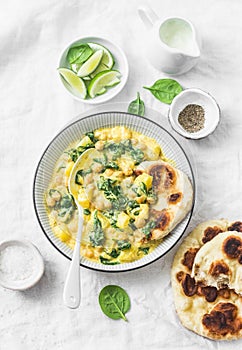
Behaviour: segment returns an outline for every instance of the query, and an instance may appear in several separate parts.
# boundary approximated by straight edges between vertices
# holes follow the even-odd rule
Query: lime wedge
[[[66,68],[59,68],[58,70],[61,76],[70,86],[73,90],[79,94],[81,98],[85,99],[87,95],[87,90],[84,81],[76,75],[73,71]]]
[[[78,76],[81,77],[85,77],[91,74],[98,66],[101,60],[103,55],[103,51],[101,50],[97,50],[97,51],[93,53],[89,59],[81,66],[77,73]]]
[[[102,60],[101,62],[98,66],[96,70],[92,73],[90,75],[91,78],[93,78],[99,73],[110,69],[105,65],[102,63]]]
[[[103,51],[103,56],[100,64],[104,64],[102,65],[106,66],[106,69],[111,69],[113,67],[114,63],[114,59],[112,55],[109,50],[105,47],[99,44],[93,43],[88,43],[88,44],[94,51],[101,50]]]
[[[119,76],[120,78],[120,74],[118,71],[114,70],[107,70],[99,73],[92,79],[88,87],[88,92],[90,97],[93,98],[97,95],[101,94],[105,92],[106,92],[106,87],[111,87],[119,83],[120,81]]]
[[[71,68],[73,72],[74,71],[76,74],[77,72],[80,68],[81,68],[82,64],[71,64]],[[88,81],[86,80],[91,80],[91,77],[90,76],[86,76],[82,78],[83,80]],[[100,65],[99,63],[99,65],[98,68]]]

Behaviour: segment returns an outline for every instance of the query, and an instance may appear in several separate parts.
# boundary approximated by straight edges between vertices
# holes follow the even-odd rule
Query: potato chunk
[[[147,186],[146,187],[148,191],[152,186],[152,183],[153,177],[145,173],[144,173],[140,175],[135,179],[134,184],[138,186],[142,183],[143,183]]]
[[[117,224],[118,227],[123,229],[127,227],[129,223],[130,217],[126,214],[123,212],[122,212],[118,215]]]

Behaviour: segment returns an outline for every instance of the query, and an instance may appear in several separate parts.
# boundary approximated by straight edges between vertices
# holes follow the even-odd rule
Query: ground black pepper
[[[193,104],[189,104],[180,112],[178,117],[178,121],[183,128],[188,132],[192,133],[197,132],[204,128],[205,118],[205,112],[203,108],[199,105]]]

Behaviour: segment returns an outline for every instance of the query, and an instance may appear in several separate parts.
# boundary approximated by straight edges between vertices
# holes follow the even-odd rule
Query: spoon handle
[[[82,212],[79,211],[78,233],[77,234],[75,246],[74,250],[71,264],[67,275],[64,287],[63,296],[64,304],[68,307],[73,309],[78,307],[80,303],[80,241],[83,224],[83,219]]]

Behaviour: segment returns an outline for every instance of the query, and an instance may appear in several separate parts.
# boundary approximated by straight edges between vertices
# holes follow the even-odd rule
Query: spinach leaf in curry
[[[103,231],[101,222],[98,217],[97,214],[97,209],[94,214],[93,230],[90,234],[89,237],[90,241],[93,246],[102,246],[104,242],[104,231]]]

